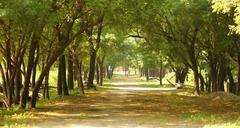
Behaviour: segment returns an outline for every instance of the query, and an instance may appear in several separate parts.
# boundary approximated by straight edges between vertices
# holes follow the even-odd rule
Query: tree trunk
[[[73,90],[74,89],[74,85],[73,70],[73,60],[71,59],[73,59],[71,54],[69,51],[68,65],[68,86],[70,90]]]
[[[109,66],[106,66],[106,75],[108,79],[111,79],[109,68]]]
[[[68,40],[70,41],[67,41],[63,44],[59,44],[61,47],[55,50],[54,51],[52,55],[49,59],[49,60],[44,68],[41,73],[38,79],[35,87],[33,91],[31,102],[31,108],[35,108],[36,107],[36,103],[38,95],[38,93],[40,89],[40,88],[45,76],[49,71],[51,67],[58,58],[64,51],[67,46],[72,42],[72,40]],[[78,35],[84,32],[85,29],[82,28],[78,33]]]
[[[149,69],[147,68],[145,68],[145,75],[147,82],[149,79]]]
[[[238,53],[238,81],[237,90],[236,88],[237,91],[236,93],[239,97],[240,93],[240,53]]]
[[[43,95],[44,99],[50,99],[49,90],[49,71],[45,77],[45,83],[43,91]]]
[[[112,67],[111,71],[110,72],[110,79],[112,79],[113,75],[113,74],[115,67]],[[130,72],[129,73],[130,75]]]
[[[201,92],[204,92],[205,83],[204,78],[201,73],[199,73],[200,85]]]
[[[73,65],[73,75],[74,73],[73,77],[75,82],[78,78],[77,75],[78,77],[78,73],[77,66],[74,62]]]
[[[103,84],[104,70],[103,63],[102,60],[99,64],[99,72],[100,76],[99,74],[100,78],[100,79],[99,83],[101,87]]]
[[[80,61],[78,65],[78,70],[79,74],[78,79],[78,85],[79,91],[83,94],[85,94],[84,89],[82,77],[82,61]]]
[[[187,67],[181,68],[183,67],[174,67],[176,68],[172,67],[172,69],[173,69],[175,73],[175,78],[176,76],[175,81],[177,83],[181,82],[179,83],[185,83],[185,80],[188,72],[188,68]]]
[[[178,70],[176,70],[175,75],[175,83],[179,83],[180,81],[180,71]]]
[[[218,74],[217,73],[218,77],[218,90],[216,91],[225,91],[224,86],[224,82],[227,76],[226,69],[226,67],[225,62],[220,62],[221,64],[220,63],[220,68]]]
[[[91,53],[90,60],[90,66],[89,71],[88,80],[87,84],[88,88],[94,88],[94,84],[93,83],[95,71],[95,67],[96,53],[94,49],[93,48]]]
[[[63,86],[62,84],[63,90],[63,92],[64,96],[68,96],[69,95],[67,83],[66,76],[66,64],[65,55],[63,55],[61,56],[62,70],[62,82]]]
[[[35,63],[33,67],[32,78],[32,88],[36,87],[35,86],[36,73],[37,69],[37,64]]]
[[[208,93],[211,93],[211,78],[209,74],[210,74],[209,71],[206,77],[206,89]]]
[[[229,87],[228,91],[231,93],[236,94],[236,89],[233,76],[231,70],[229,66],[227,69],[227,73],[229,81],[228,89]]]
[[[195,41],[194,41],[192,42],[191,43],[191,44],[189,48],[189,52],[188,50],[190,58],[190,59],[192,66],[193,67],[191,67],[194,73],[194,79],[195,89],[195,93],[198,95],[200,95],[199,79],[199,73],[198,68],[197,59],[195,55]]]
[[[84,73],[83,76],[84,81],[87,81],[88,75],[88,70],[87,69],[82,73]]]
[[[7,97],[8,92],[7,87],[6,83],[7,85],[6,81],[6,77],[4,71],[4,70],[1,63],[0,64],[0,71],[2,79],[3,85],[3,92],[6,97]]]
[[[161,59],[159,72],[159,77],[160,85],[164,84],[162,83],[163,75],[163,63]]]
[[[20,102],[20,91],[22,86],[22,82],[21,73],[19,69],[17,69],[17,72],[15,78],[15,89],[14,87],[15,95],[15,104],[17,104],[17,106]]]
[[[36,103],[38,95],[38,93],[42,84],[43,81],[45,77],[48,73],[51,67],[58,58],[64,51],[64,48],[60,49],[59,49],[53,52],[56,53],[52,56],[51,57],[49,60],[46,64],[46,65],[43,69],[36,83],[35,87],[33,91],[31,102],[31,108],[35,108],[36,107]]]
[[[99,64],[97,62],[96,67],[96,78],[97,84],[100,84],[100,78],[99,73],[100,75],[99,70]]]
[[[36,77],[37,67],[37,65],[39,58],[39,47],[38,45],[36,49],[37,51],[36,55],[36,59],[35,59],[32,73],[32,88],[36,87],[35,86],[36,79],[35,81]]]
[[[6,66],[5,74],[6,88],[7,92],[6,97],[7,95],[7,100],[8,106],[11,106],[13,102],[13,92],[12,94],[13,89],[12,84],[14,83],[11,83],[11,78],[12,74],[11,67],[12,66],[11,63],[11,42],[9,34],[8,36],[9,36],[6,42]]]
[[[27,98],[28,100],[29,94],[29,87],[30,81],[32,70],[34,66],[34,61],[35,51],[38,45],[40,38],[39,36],[34,35],[32,38],[31,45],[30,43],[29,55],[28,59],[27,72],[26,71],[24,86],[22,94],[21,102],[21,106],[22,108],[26,108]]]
[[[61,58],[59,58],[58,72],[58,85],[57,83],[58,87],[57,85],[58,95],[61,96],[62,96],[62,91],[63,93],[62,88],[63,83],[62,80],[62,69],[63,71],[62,66]]]
[[[197,69],[195,69],[194,74],[194,80],[195,88],[195,92],[198,96],[200,94],[199,85],[199,75]]]

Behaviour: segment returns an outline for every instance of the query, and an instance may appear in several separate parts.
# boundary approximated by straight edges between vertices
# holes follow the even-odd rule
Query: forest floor
[[[176,128],[196,128],[201,127],[206,128],[223,127],[236,128],[240,127],[240,101],[239,97],[224,93],[218,93],[205,96],[194,96],[189,89],[183,89],[177,90],[174,88],[150,88],[140,84],[137,82],[141,82],[139,78],[134,76],[129,77],[119,77],[109,82],[110,85],[98,88],[96,92],[91,91],[85,96],[70,96],[62,98],[58,98],[44,102],[44,105],[40,105],[38,109],[34,109],[29,112],[20,113],[5,117],[5,121],[1,123],[6,127],[17,127],[50,128],[67,128],[65,127],[74,128],[159,128],[163,127]]]

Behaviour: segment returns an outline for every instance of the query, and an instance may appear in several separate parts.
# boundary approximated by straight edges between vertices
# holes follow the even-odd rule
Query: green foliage
[[[234,24],[229,24],[229,27],[233,34],[235,31],[235,33],[240,34],[240,5],[238,0],[230,0],[232,1],[224,0],[212,0],[212,4],[213,12],[222,13],[227,13],[231,15],[234,13]]]
[[[34,30],[38,30],[41,22],[42,22],[43,18],[46,18],[47,15],[49,10],[49,3],[46,1],[27,0],[14,0],[6,2],[4,8],[2,8],[2,12],[4,12],[4,15],[2,15],[3,18],[12,20],[15,24],[16,25],[20,26],[27,31]]]

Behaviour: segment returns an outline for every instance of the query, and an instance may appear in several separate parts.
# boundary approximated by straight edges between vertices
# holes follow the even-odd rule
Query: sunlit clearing
[[[140,91],[169,91],[176,90],[176,88],[147,88],[133,87],[110,87],[113,89],[125,90]]]
[[[115,85],[139,85],[141,83],[135,82],[113,82],[110,84]]]

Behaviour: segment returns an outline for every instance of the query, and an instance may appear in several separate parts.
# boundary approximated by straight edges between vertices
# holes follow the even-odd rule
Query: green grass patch
[[[13,108],[5,109],[0,109],[0,116],[4,117],[5,116],[10,116],[14,114],[20,114],[26,112],[24,110],[20,109],[17,107],[11,107]]]
[[[0,118],[2,118],[2,120],[0,122],[0,126],[6,127],[8,128],[12,128],[19,127],[24,124],[24,125],[29,123],[29,119],[31,116],[30,117],[28,113],[26,116],[26,111],[18,108],[19,107],[11,107],[13,108],[5,109],[1,109],[0,112]]]
[[[231,124],[240,125],[240,117],[236,115],[226,115],[216,114],[205,112],[190,112],[182,114],[183,119],[196,122],[201,122],[211,124],[217,124],[222,123]]]
[[[203,112],[194,112],[196,113],[192,112],[187,112],[189,113],[184,113],[182,116],[184,119],[192,121],[203,122],[214,122],[218,121],[217,117],[214,115],[209,113]]]
[[[24,113],[20,114],[16,114],[9,116],[6,118],[5,117],[4,127],[10,128],[21,127],[24,125],[26,125],[30,123],[30,120],[32,116],[30,115],[32,114],[27,113]]]

